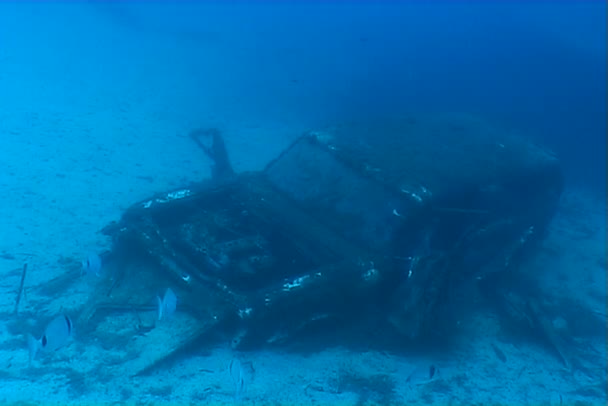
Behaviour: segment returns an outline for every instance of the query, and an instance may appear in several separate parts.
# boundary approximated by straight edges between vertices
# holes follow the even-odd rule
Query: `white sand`
[[[179,315],[145,336],[139,336],[118,348],[108,348],[101,338],[77,336],[69,347],[38,360],[28,369],[25,342],[20,334],[9,330],[20,268],[25,261],[29,263],[28,286],[39,284],[66,271],[58,261],[62,258],[81,258],[109,247],[107,240],[97,232],[110,221],[118,219],[123,209],[150,194],[208,176],[208,161],[185,135],[194,127],[218,126],[224,131],[237,171],[260,168],[304,128],[302,124],[288,117],[255,119],[242,112],[234,95],[222,97],[222,87],[208,77],[217,68],[213,61],[188,63],[191,52],[161,38],[142,36],[98,18],[84,6],[13,5],[2,3],[0,7],[0,230],[0,252],[15,259],[0,259],[0,313],[0,341],[6,343],[0,347],[0,403],[13,402],[94,404],[120,402],[144,404],[234,403],[234,387],[227,367],[233,357],[252,362],[256,371],[242,399],[251,403],[331,403],[356,404],[363,396],[342,380],[343,372],[368,376],[384,373],[396,382],[393,400],[400,403],[505,404],[570,404],[578,400],[600,404],[595,394],[605,387],[605,342],[592,343],[599,352],[596,375],[565,371],[554,355],[534,344],[500,341],[495,320],[486,314],[473,314],[462,326],[482,325],[487,334],[481,335],[438,359],[416,358],[375,352],[353,353],[337,348],[307,356],[276,352],[234,354],[228,347],[216,349],[209,355],[194,356],[160,373],[140,379],[129,376],[155,348],[171,342],[173,333],[188,326],[187,316]],[[534,265],[552,275],[566,275],[556,283],[549,275],[547,285],[590,302],[598,312],[606,312],[606,204],[569,191],[546,244],[549,248]],[[86,298],[87,284],[79,281],[74,291],[53,299],[28,296],[20,303],[23,311],[46,300],[42,317],[75,306]],[[440,369],[440,379],[425,385],[411,385],[405,380],[415,368],[433,363]],[[498,360],[490,346],[495,342],[508,357],[505,363]],[[369,390],[369,402],[383,402],[383,397]],[[130,320],[115,320],[117,330],[129,324]],[[217,47],[208,52],[217,56]]]

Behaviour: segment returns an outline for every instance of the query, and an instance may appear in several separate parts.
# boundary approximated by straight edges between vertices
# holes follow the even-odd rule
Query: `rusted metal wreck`
[[[562,188],[562,176],[558,159],[546,150],[520,138],[496,131],[469,119],[417,120],[406,118],[339,126],[302,135],[260,172],[233,173],[221,136],[215,129],[192,133],[194,141],[214,160],[214,178],[151,197],[128,208],[119,222],[108,225],[103,231],[113,239],[113,248],[105,259],[114,269],[99,286],[79,318],[79,323],[92,326],[117,313],[146,308],[162,288],[170,286],[179,298],[178,311],[190,315],[189,332],[150,365],[142,365],[142,374],[174,356],[219,340],[234,339],[234,347],[249,348],[293,342],[313,332],[336,328],[357,328],[364,333],[375,325],[376,335],[401,337],[405,343],[445,333],[455,307],[453,301],[465,287],[477,283],[499,307],[513,309],[512,303],[524,303],[513,317],[537,321],[530,328],[548,329],[534,298],[517,289],[518,267],[540,242],[556,209]]]

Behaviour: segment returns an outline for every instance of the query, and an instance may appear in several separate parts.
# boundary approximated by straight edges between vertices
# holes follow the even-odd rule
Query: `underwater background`
[[[136,379],[103,369],[143,356],[135,350],[108,353],[102,341],[79,338],[74,325],[74,343],[30,366],[25,334],[42,334],[45,322],[64,309],[77,308],[90,295],[91,281],[79,278],[68,292],[38,293],[33,289],[63,274],[68,264],[110,248],[110,241],[97,231],[119,219],[124,209],[150,195],[209,177],[209,163],[186,135],[195,128],[216,127],[222,130],[236,172],[260,169],[303,132],[355,120],[370,120],[403,114],[425,117],[452,114],[476,117],[553,150],[561,161],[566,182],[561,204],[540,257],[530,266],[553,275],[569,275],[554,284],[592,307],[606,323],[606,91],[606,2],[602,1],[307,1],[50,1],[0,2],[0,276],[0,366],[0,403],[199,403],[387,403],[606,404],[606,330],[593,337],[598,366],[591,372],[564,372],[552,356],[520,343],[504,344],[496,351],[494,331],[485,331],[453,360],[446,352],[432,361],[443,373],[441,380],[412,386],[409,379],[418,366],[429,362],[422,353],[410,358],[375,352],[357,354],[334,348],[313,356],[260,351],[246,356],[256,370],[243,397],[235,400],[230,372],[231,347],[196,354],[164,373]],[[12,314],[24,262],[29,265],[21,315]],[[335,379],[344,379],[342,390],[335,390]]]
[[[188,57],[179,62],[199,71],[200,89],[207,89],[206,97],[226,109],[236,109],[234,97],[241,115],[268,119],[276,117],[318,125],[362,116],[389,115],[406,111],[415,113],[460,112],[482,115],[509,127],[524,131],[555,150],[564,162],[568,174],[577,182],[590,182],[599,187],[605,185],[606,121],[606,4],[600,1],[512,2],[407,1],[403,2],[328,1],[238,3],[236,8],[219,2],[169,5],[160,3],[99,4],[112,19],[148,35],[172,36],[176,46],[182,46]]]

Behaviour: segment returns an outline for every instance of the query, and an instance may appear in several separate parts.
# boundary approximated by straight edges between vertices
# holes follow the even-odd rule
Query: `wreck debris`
[[[239,337],[239,348],[288,342],[319,326],[363,324],[378,318],[404,336],[415,341],[439,329],[452,291],[469,282],[513,271],[541,239],[557,205],[563,183],[558,161],[552,154],[525,141],[490,129],[462,131],[443,121],[416,124],[398,119],[362,125],[335,126],[329,131],[301,135],[261,172],[233,174],[220,133],[216,130],[194,132],[191,136],[215,162],[214,179],[153,196],[127,209],[120,221],[103,229],[113,240],[112,261],[121,270],[92,297],[84,323],[110,302],[126,308],[142,306],[168,285],[180,298],[180,308],[199,322],[187,339],[140,372],[145,374],[163,362],[219,337]],[[383,310],[371,314],[370,308]]]
[[[17,293],[16,301],[13,313],[17,314],[24,288],[24,284],[27,271],[28,265],[26,262],[23,266],[19,287]]]

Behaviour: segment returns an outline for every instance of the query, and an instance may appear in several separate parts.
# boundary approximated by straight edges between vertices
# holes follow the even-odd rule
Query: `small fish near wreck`
[[[236,401],[241,400],[247,388],[247,386],[253,379],[255,372],[254,368],[251,362],[246,362],[242,363],[239,359],[234,359],[230,362],[229,369],[230,373],[233,383],[235,387],[235,392],[234,397]]]
[[[172,316],[175,313],[177,304],[177,298],[174,292],[168,287],[162,299],[157,295],[157,307],[158,321],[162,321],[163,317],[168,318]]]
[[[239,400],[241,396],[245,389],[245,384],[242,366],[239,360],[236,359],[231,361],[229,368],[232,379],[235,386],[235,400]]]
[[[40,339],[35,339],[30,333],[27,337],[30,363],[34,360],[39,350],[47,352],[52,352],[67,345],[68,342],[72,335],[73,327],[71,319],[65,315],[60,315],[53,319],[47,326],[44,333]]]
[[[98,254],[92,253],[86,259],[82,261],[82,269],[83,269],[82,273],[85,275],[94,275],[99,278],[102,267],[102,260]]]
[[[408,377],[405,382],[411,385],[423,385],[431,382],[439,378],[439,371],[435,365],[431,365],[429,366],[424,366],[418,367],[412,371]]]

